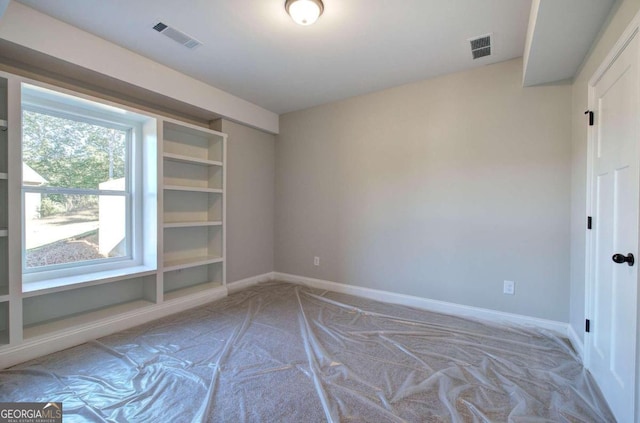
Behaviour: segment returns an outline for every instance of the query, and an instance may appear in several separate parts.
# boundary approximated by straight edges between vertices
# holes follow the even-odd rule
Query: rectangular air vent
[[[161,33],[169,38],[190,49],[193,49],[203,44],[196,39],[181,31],[175,29],[159,21],[157,24],[153,26],[153,29]]]
[[[481,36],[469,40],[473,59],[477,59],[482,57],[491,56],[491,34],[488,35]]]

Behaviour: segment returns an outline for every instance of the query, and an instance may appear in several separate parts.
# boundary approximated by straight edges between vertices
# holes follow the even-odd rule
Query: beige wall
[[[276,271],[561,321],[569,319],[569,253],[571,86],[566,84],[522,89],[522,61],[518,59],[469,71],[429,80],[281,116],[276,152]],[[516,296],[503,295],[502,286],[505,279],[516,281]],[[321,266],[313,267],[313,256],[321,257]]]
[[[227,279],[229,283],[246,278],[274,271],[274,192],[275,136],[230,121],[222,120],[219,124],[219,129],[228,134],[227,173]]]
[[[585,275],[586,199],[587,151],[587,125],[583,112],[588,109],[588,84],[589,80],[633,18],[640,8],[640,0],[626,0],[618,3],[617,8],[613,11],[605,30],[601,32],[601,35],[574,81],[572,89],[572,158],[571,211],[571,273],[570,322],[574,330],[579,337],[583,338],[585,313]]]

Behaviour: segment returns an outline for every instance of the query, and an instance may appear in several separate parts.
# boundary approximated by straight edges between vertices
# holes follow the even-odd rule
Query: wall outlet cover
[[[515,282],[513,281],[505,280],[504,282],[503,289],[503,293],[509,295],[514,295],[515,293]]]

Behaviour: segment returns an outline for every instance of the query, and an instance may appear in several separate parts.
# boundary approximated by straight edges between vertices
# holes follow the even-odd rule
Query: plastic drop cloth
[[[63,401],[64,423],[84,421],[135,422],[326,422],[614,422],[599,391],[566,340],[547,332],[510,326],[500,326],[283,283],[267,283],[232,295],[225,299],[51,355],[0,372],[0,401]]]

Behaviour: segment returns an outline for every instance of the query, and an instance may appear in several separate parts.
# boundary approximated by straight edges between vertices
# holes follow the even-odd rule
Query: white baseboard
[[[583,342],[579,337],[571,324],[567,324],[567,335],[571,343],[581,359],[584,363],[584,346]]]
[[[426,310],[500,323],[507,323],[546,329],[556,332],[564,337],[568,336],[568,324],[561,322],[533,317],[452,303],[380,290],[349,285],[328,281],[278,272],[274,272],[274,279],[289,282],[303,284],[311,287],[358,296],[384,302],[409,306]]]
[[[229,294],[234,293],[250,287],[262,282],[270,281],[274,279],[274,272],[270,272],[236,281],[227,283],[227,287]]]
[[[227,287],[221,287],[205,295],[198,293],[157,304],[98,320],[72,328],[53,332],[31,339],[26,340],[17,345],[0,349],[0,369],[8,367],[48,354],[72,347],[104,336],[149,322],[166,316],[193,308],[227,296]]]

